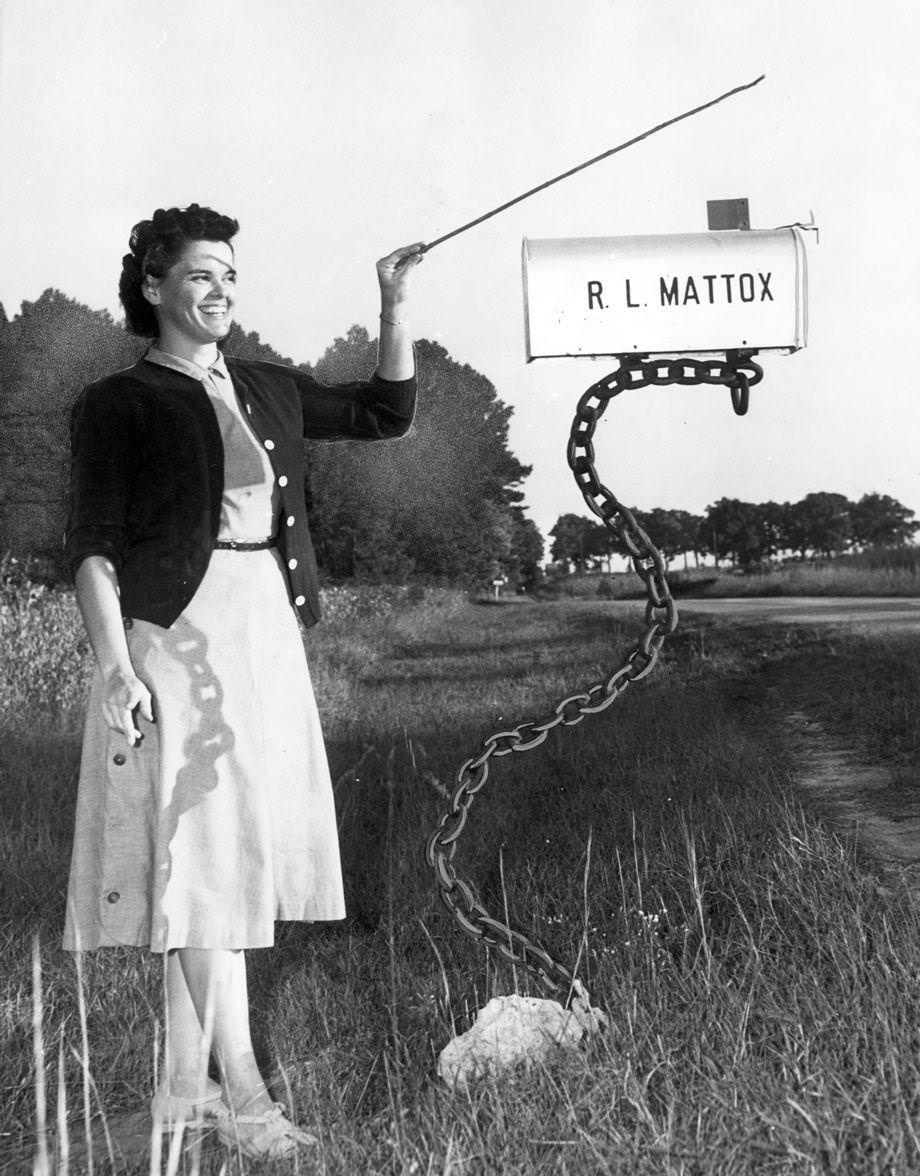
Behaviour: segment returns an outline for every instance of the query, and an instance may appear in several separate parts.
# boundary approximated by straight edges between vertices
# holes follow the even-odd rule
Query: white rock
[[[451,1040],[439,1055],[438,1076],[452,1088],[465,1089],[471,1081],[546,1059],[556,1051],[577,1049],[588,1036],[607,1027],[607,1018],[602,1012],[591,1007],[584,987],[576,980],[575,995],[569,1010],[554,1000],[513,995],[492,998],[478,1014],[475,1022],[467,1032]]]

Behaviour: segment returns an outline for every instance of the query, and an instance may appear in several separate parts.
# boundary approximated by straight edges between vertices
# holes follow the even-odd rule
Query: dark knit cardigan
[[[135,365],[88,386],[77,399],[71,415],[71,486],[65,549],[72,571],[89,555],[105,555],[117,570],[123,615],[169,627],[189,603],[205,573],[218,533],[224,478],[224,452],[216,414],[203,385],[193,378],[143,359]],[[306,514],[303,439],[385,439],[404,435],[412,423],[415,401],[415,378],[394,383],[374,375],[370,380],[327,386],[293,367],[225,357],[242,409],[268,454],[277,481],[281,503],[277,543],[285,567],[291,600],[306,625],[315,624],[320,614],[316,565]]]

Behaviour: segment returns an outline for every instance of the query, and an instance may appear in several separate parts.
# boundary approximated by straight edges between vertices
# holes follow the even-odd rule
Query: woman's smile
[[[230,307],[228,301],[217,303],[209,302],[201,304],[200,309],[201,313],[211,319],[218,321],[227,320],[229,326],[230,312]]]

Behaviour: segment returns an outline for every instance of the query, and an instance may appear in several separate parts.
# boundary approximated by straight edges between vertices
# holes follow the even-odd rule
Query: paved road
[[[680,614],[689,618],[693,613],[754,621],[773,621],[789,624],[843,624],[864,628],[906,631],[920,630],[920,598],[786,597],[766,598],[708,599],[677,599]]]

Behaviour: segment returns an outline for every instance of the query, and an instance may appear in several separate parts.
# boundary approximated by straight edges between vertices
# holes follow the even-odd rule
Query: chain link
[[[762,380],[762,369],[745,354],[728,355],[725,360],[696,360],[686,357],[665,361],[626,355],[616,371],[591,386],[580,399],[570,431],[567,460],[588,507],[628,550],[633,569],[643,582],[646,590],[645,631],[608,679],[559,700],[547,717],[493,733],[484,740],[482,751],[461,765],[450,804],[428,842],[425,856],[434,873],[442,902],[468,936],[496,949],[506,958],[527,968],[551,995],[568,1004],[575,982],[573,972],[530,935],[493,917],[483,905],[471,881],[461,878],[452,866],[458,841],[465,828],[471,805],[488,780],[492,760],[538,748],[556,727],[571,727],[608,708],[632,683],[642,680],[653,671],[665,641],[677,626],[677,611],[667,583],[665,559],[631,513],[599,479],[594,464],[593,433],[610,400],[627,389],[668,385],[723,384],[731,390],[733,408],[739,415],[747,410],[749,388]]]

